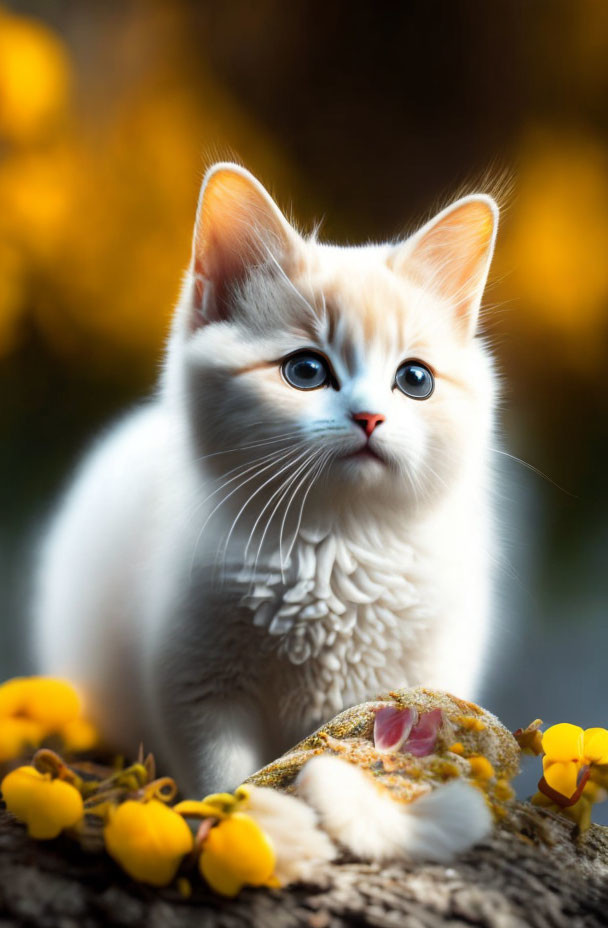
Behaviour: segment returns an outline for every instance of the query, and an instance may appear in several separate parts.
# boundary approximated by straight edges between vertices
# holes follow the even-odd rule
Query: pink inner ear
[[[196,328],[205,322],[220,321],[230,318],[230,293],[247,275],[251,269],[270,260],[278,263],[291,252],[298,237],[267,192],[252,175],[234,165],[217,165],[206,177],[200,199],[194,238],[193,269],[195,281],[193,295],[195,314],[192,327]]]
[[[374,744],[377,750],[384,753],[392,753],[397,752],[408,737],[417,718],[417,711],[411,708],[398,709],[393,707],[386,707],[379,710],[376,714],[374,724]]]
[[[426,756],[434,752],[436,744],[438,733],[443,721],[442,709],[435,709],[422,715],[419,721],[412,729],[406,745],[404,747],[405,751],[412,754],[417,757],[421,757]]]
[[[204,294],[204,281],[200,273],[196,273],[194,279],[194,303],[196,309],[202,310]]]

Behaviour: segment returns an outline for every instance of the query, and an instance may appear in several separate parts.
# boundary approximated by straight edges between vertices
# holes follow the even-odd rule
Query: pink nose
[[[376,426],[385,421],[385,416],[381,414],[375,414],[364,412],[359,413],[353,413],[352,419],[364,430],[368,439],[376,427]]]

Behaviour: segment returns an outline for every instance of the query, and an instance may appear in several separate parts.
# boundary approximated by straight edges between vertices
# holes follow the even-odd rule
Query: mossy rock
[[[292,792],[298,774],[303,765],[314,756],[325,753],[337,755],[369,771],[380,784],[390,790],[395,801],[410,802],[439,785],[456,777],[465,777],[484,790],[496,815],[500,817],[503,813],[503,803],[512,796],[508,783],[519,771],[520,749],[514,737],[493,714],[473,703],[465,701],[445,692],[420,687],[397,690],[346,710],[324,725],[285,754],[256,773],[246,782]],[[422,758],[407,752],[407,743],[396,753],[381,752],[374,747],[374,723],[377,712],[386,707],[415,710],[419,717],[434,710],[441,709],[442,717],[433,752]]]

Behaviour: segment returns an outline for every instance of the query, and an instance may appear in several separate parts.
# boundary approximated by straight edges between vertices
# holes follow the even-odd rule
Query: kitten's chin
[[[360,511],[368,516],[372,510],[391,518],[396,511],[413,516],[429,505],[433,505],[435,493],[424,492],[424,487],[420,486],[420,493],[416,491],[415,482],[404,477],[403,469],[393,459],[380,457],[381,451],[377,454],[366,454],[361,452],[342,456],[333,460],[321,493],[325,498],[325,504],[331,508],[339,508],[343,505],[349,512]]]
[[[334,459],[334,464],[341,475],[347,475],[355,479],[373,479],[381,481],[390,481],[391,475],[394,471],[394,464],[381,448],[374,447],[369,443],[347,452]]]
[[[335,459],[332,464],[332,482],[335,489],[344,488],[348,493],[366,491],[373,491],[374,496],[393,498],[396,488],[395,480],[396,476],[393,466],[385,459],[368,448]]]
[[[385,482],[389,476],[389,470],[386,463],[377,456],[369,452],[360,452],[356,454],[342,458],[335,462],[336,472],[340,474],[340,478],[354,481],[377,482]]]

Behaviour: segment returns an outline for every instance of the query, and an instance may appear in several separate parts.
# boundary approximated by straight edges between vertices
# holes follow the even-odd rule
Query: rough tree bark
[[[577,842],[571,821],[522,803],[516,803],[492,837],[446,867],[437,865],[371,865],[345,860],[324,867],[314,880],[279,891],[248,890],[232,901],[222,900],[197,886],[188,900],[171,890],[156,891],[128,880],[107,856],[87,855],[66,838],[49,843],[34,842],[6,812],[0,813],[0,928],[23,926],[30,928],[100,928],[109,924],[125,928],[245,928],[342,928],[346,926],[373,926],[377,928],[436,928],[446,925],[497,928],[572,928],[608,925],[608,829],[596,825]]]

